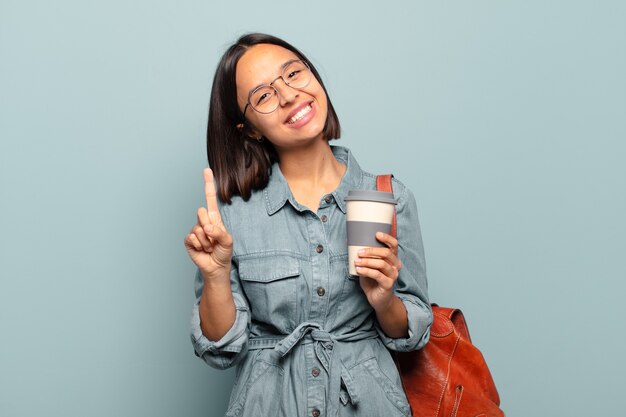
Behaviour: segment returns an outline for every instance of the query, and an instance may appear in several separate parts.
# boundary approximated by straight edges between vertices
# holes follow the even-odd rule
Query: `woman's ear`
[[[263,137],[263,136],[247,123],[240,123],[236,125],[236,127],[242,134],[242,135],[258,141],[262,141]]]

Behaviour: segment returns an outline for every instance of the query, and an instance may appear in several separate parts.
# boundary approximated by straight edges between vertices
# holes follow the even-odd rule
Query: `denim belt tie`
[[[346,368],[335,350],[336,342],[346,342],[371,339],[378,337],[376,330],[362,331],[339,335],[334,335],[322,329],[320,324],[312,322],[304,322],[299,325],[288,335],[282,339],[257,337],[250,339],[250,350],[273,348],[283,357],[287,356],[292,349],[301,342],[314,344],[314,350],[317,357],[329,376],[329,388],[331,393],[339,393],[342,378],[350,397],[351,404],[356,405],[358,398],[352,386],[352,380]],[[340,395],[331,395],[330,400],[328,414],[333,416],[338,415]],[[348,399],[342,398],[342,402],[346,404]]]

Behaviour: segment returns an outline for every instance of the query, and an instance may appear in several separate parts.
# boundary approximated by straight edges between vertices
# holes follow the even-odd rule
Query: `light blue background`
[[[0,416],[220,416],[224,412],[234,372],[209,369],[193,355],[188,333],[194,268],[181,243],[203,201],[201,169],[205,166],[205,126],[211,79],[220,54],[239,35],[248,31],[266,31],[284,37],[309,55],[322,73],[343,125],[343,140],[369,172],[392,172],[411,187],[419,203],[433,301],[464,309],[474,341],[487,358],[508,416],[621,416],[625,366],[624,354],[626,195],[626,3],[619,1],[494,1],[450,2],[398,1],[233,2],[229,4],[204,1],[0,1]]]

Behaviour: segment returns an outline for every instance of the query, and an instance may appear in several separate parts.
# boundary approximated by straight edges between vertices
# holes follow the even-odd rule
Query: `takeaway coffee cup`
[[[375,236],[378,231],[390,234],[396,202],[391,192],[387,192],[371,190],[350,190],[345,199],[347,207],[347,232],[349,273],[352,275],[357,275],[356,268],[354,264],[359,250],[366,247],[383,247],[384,245],[377,240]]]

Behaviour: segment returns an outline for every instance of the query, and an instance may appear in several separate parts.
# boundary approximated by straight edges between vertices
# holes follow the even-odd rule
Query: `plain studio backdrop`
[[[195,210],[204,203],[202,169],[206,165],[205,134],[210,87],[218,59],[228,45],[244,32],[261,31],[281,36],[303,50],[319,68],[342,123],[343,138],[335,144],[351,147],[363,168],[374,173],[392,172],[413,190],[418,203],[426,251],[431,301],[464,310],[475,343],[485,354],[508,416],[614,416],[623,414],[625,284],[626,186],[626,3],[619,1],[488,1],[456,2],[395,1],[233,2],[187,1],[60,1],[0,0],[0,417],[64,416],[218,417],[224,414],[235,370],[214,371],[194,356],[189,338],[194,268],[183,247],[183,238],[195,221]]]

